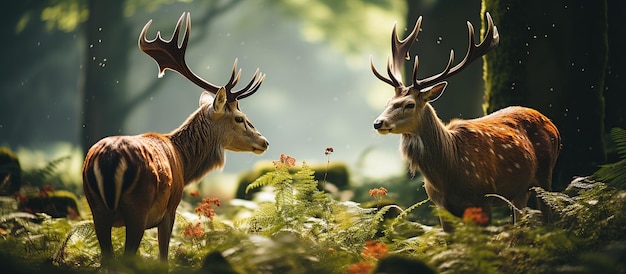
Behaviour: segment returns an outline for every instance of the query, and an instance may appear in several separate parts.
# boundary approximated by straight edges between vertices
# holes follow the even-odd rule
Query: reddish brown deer
[[[176,71],[207,91],[216,94],[214,101],[206,91],[200,96],[200,107],[178,128],[167,134],[148,133],[136,136],[116,136],[104,138],[91,147],[86,156],[83,169],[83,185],[85,194],[92,212],[96,232],[102,252],[103,264],[114,258],[110,232],[113,227],[126,226],[125,255],[135,256],[146,228],[157,227],[160,259],[167,261],[169,243],[177,207],[181,201],[184,186],[199,179],[212,169],[222,167],[224,163],[224,150],[245,151],[261,154],[268,148],[268,141],[254,127],[238,107],[238,100],[251,95],[257,91],[265,76],[256,72],[248,85],[237,91],[230,90],[238,83],[241,71],[236,74],[236,62],[229,82],[221,88],[196,76],[187,66],[184,58],[191,26],[190,16],[187,12],[185,33],[180,48],[178,40],[185,13],[180,18],[170,41],[163,40],[158,32],[155,40],[149,41],[145,37],[151,22],[146,23],[139,37],[139,48],[154,59],[158,65],[161,76],[167,68]]]
[[[413,31],[400,42],[394,25],[392,33],[392,56],[387,65],[388,79],[377,72],[371,61],[371,69],[376,77],[395,88],[395,94],[388,102],[384,111],[374,122],[374,128],[381,134],[393,133],[402,135],[400,149],[412,172],[420,171],[425,179],[424,186],[429,197],[439,208],[445,209],[456,216],[462,216],[466,208],[480,207],[491,220],[491,207],[496,201],[492,198],[485,197],[486,194],[497,194],[509,200],[518,208],[525,208],[530,195],[529,188],[535,186],[550,190],[553,170],[560,150],[560,135],[554,124],[545,116],[533,109],[517,106],[505,108],[486,116],[471,120],[452,120],[447,126],[438,118],[430,102],[440,97],[447,84],[444,80],[466,68],[471,62],[486,54],[499,43],[499,34],[487,12],[487,31],[482,42],[475,45],[473,25],[468,21],[469,45],[465,58],[453,67],[454,51],[450,50],[450,57],[446,67],[441,73],[422,79],[417,78],[418,60],[416,55],[410,85],[404,85],[401,69],[404,59],[409,60],[409,50],[420,29],[422,18],[418,19]],[[544,218],[548,218],[549,212],[545,206],[540,205]],[[453,229],[442,220],[442,227],[447,231]],[[519,219],[519,211],[514,212],[514,221]]]

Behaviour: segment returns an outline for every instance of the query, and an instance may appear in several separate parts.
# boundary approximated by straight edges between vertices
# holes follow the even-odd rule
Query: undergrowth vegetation
[[[156,229],[147,230],[140,249],[140,258],[131,262],[120,258],[115,267],[121,273],[151,273],[158,271],[205,273],[622,273],[626,271],[626,145],[626,131],[616,128],[612,134],[620,158],[619,162],[603,166],[592,176],[576,178],[563,192],[552,192],[539,188],[532,189],[552,210],[554,222],[542,225],[540,211],[524,208],[522,221],[511,225],[507,215],[490,226],[479,226],[482,212],[469,210],[462,219],[443,212],[443,217],[454,223],[455,233],[444,233],[438,225],[427,225],[414,215],[418,212],[431,212],[430,201],[424,200],[407,207],[392,202],[391,196],[415,195],[411,193],[394,193],[386,184],[368,188],[369,200],[361,203],[339,200],[336,194],[320,190],[311,170],[305,162],[298,164],[294,158],[284,155],[274,163],[275,170],[264,175],[248,186],[247,190],[261,189],[254,197],[272,195],[273,199],[236,200],[224,205],[216,198],[203,198],[193,212],[179,212],[170,246],[169,265],[159,263]],[[19,212],[16,208],[5,210],[0,218],[0,265],[14,273],[48,272],[69,273],[99,272],[100,251],[86,203],[83,197],[79,202],[83,219],[53,218],[46,214]],[[113,235],[115,253],[120,257],[123,251],[124,228],[114,228]],[[300,167],[296,172],[289,172],[294,165]],[[215,208],[220,207],[222,214],[216,214]]]

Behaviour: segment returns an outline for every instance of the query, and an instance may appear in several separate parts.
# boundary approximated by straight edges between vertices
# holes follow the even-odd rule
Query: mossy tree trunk
[[[598,165],[605,161],[604,128],[604,102],[605,76],[608,60],[607,19],[607,1],[567,1],[483,0],[483,12],[490,12],[501,36],[499,46],[484,58],[485,100],[484,111],[489,113],[510,105],[521,105],[535,108],[553,120],[561,132],[563,146],[554,175],[553,189],[560,191],[573,176],[586,176],[597,170]]]

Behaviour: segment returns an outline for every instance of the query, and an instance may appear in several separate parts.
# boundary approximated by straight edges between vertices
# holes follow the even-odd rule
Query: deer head
[[[408,37],[402,40],[398,38],[395,23],[393,28],[391,37],[392,57],[388,60],[387,67],[388,78],[382,75],[376,70],[372,58],[370,62],[372,71],[377,78],[394,87],[395,95],[388,101],[384,111],[374,122],[374,128],[381,134],[393,133],[400,134],[410,134],[419,126],[420,117],[426,104],[439,98],[447,85],[446,79],[460,72],[472,62],[496,47],[499,41],[499,36],[490,15],[486,13],[488,27],[483,41],[475,45],[473,24],[467,22],[469,37],[469,45],[466,55],[459,64],[452,66],[454,59],[454,50],[451,50],[447,65],[441,73],[422,79],[418,79],[418,67],[419,63],[418,56],[415,56],[411,80],[409,84],[404,83],[402,75],[402,68],[404,60],[410,60],[409,49],[417,37],[423,17],[418,18],[416,25]]]
[[[222,127],[225,136],[229,136],[224,144],[225,148],[232,151],[249,151],[259,154],[265,151],[268,146],[268,142],[256,129],[239,107],[238,100],[245,98],[255,93],[263,82],[265,75],[256,70],[249,83],[244,87],[238,90],[233,90],[241,77],[241,70],[237,71],[237,59],[234,64],[230,79],[224,86],[215,85],[201,78],[191,71],[186,63],[185,58],[191,27],[190,13],[183,13],[178,21],[171,39],[165,41],[158,31],[155,39],[149,40],[145,37],[151,24],[152,19],[145,25],[139,37],[139,48],[155,60],[159,68],[159,77],[162,77],[167,69],[177,72],[205,90],[200,99],[200,105],[207,105],[206,111],[211,120],[230,121],[226,123],[215,123],[215,126]],[[182,43],[178,45],[182,24],[186,18],[185,32],[183,36]],[[215,94],[215,99],[208,93]]]

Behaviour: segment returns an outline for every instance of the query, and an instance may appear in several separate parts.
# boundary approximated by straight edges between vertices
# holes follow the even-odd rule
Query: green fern
[[[99,249],[98,242],[93,224],[91,221],[83,221],[73,226],[73,227],[67,235],[65,239],[52,259],[55,264],[60,265],[67,264],[68,261],[75,265],[79,265],[85,267],[97,267],[99,262]]]
[[[250,190],[261,187],[274,185],[278,183],[290,180],[292,176],[289,172],[287,167],[284,166],[279,168],[272,172],[269,172],[256,179],[255,181],[247,186],[245,191],[246,195]]]
[[[284,166],[280,166],[274,171],[266,174],[248,186],[247,190],[264,186],[272,186],[275,196],[275,202],[260,204],[251,217],[239,222],[249,231],[267,236],[271,236],[282,231],[289,231],[298,233],[301,237],[310,237],[316,239],[317,243],[324,243],[338,250],[358,250],[365,241],[373,239],[380,225],[384,220],[383,215],[395,206],[387,206],[380,209],[366,209],[353,202],[338,202],[331,197],[331,195],[318,189],[318,183],[314,178],[314,172],[303,162],[302,168],[293,174]]]
[[[622,189],[626,189],[626,130],[619,128],[613,128],[610,133],[612,139],[616,146],[616,150],[621,160],[615,163],[607,164],[601,166],[600,169],[593,174],[593,178],[599,181],[604,182],[614,187]]]
[[[57,185],[63,185],[62,181],[55,184],[50,182],[57,174],[58,169],[60,165],[72,157],[69,155],[66,156],[60,157],[49,162],[42,168],[37,169],[33,170],[25,171],[22,176],[22,180],[35,186],[43,186],[44,184]]]
[[[246,192],[252,189],[264,186],[272,186],[275,196],[275,203],[272,205],[266,204],[262,204],[252,217],[245,221],[252,231],[261,232],[266,235],[270,235],[282,229],[289,229],[302,230],[306,224],[308,219],[312,217],[322,217],[320,215],[326,207],[330,198],[326,196],[317,189],[317,181],[314,180],[314,173],[304,162],[301,169],[294,174],[289,173],[287,165],[280,165],[277,169],[262,176],[246,188]]]

